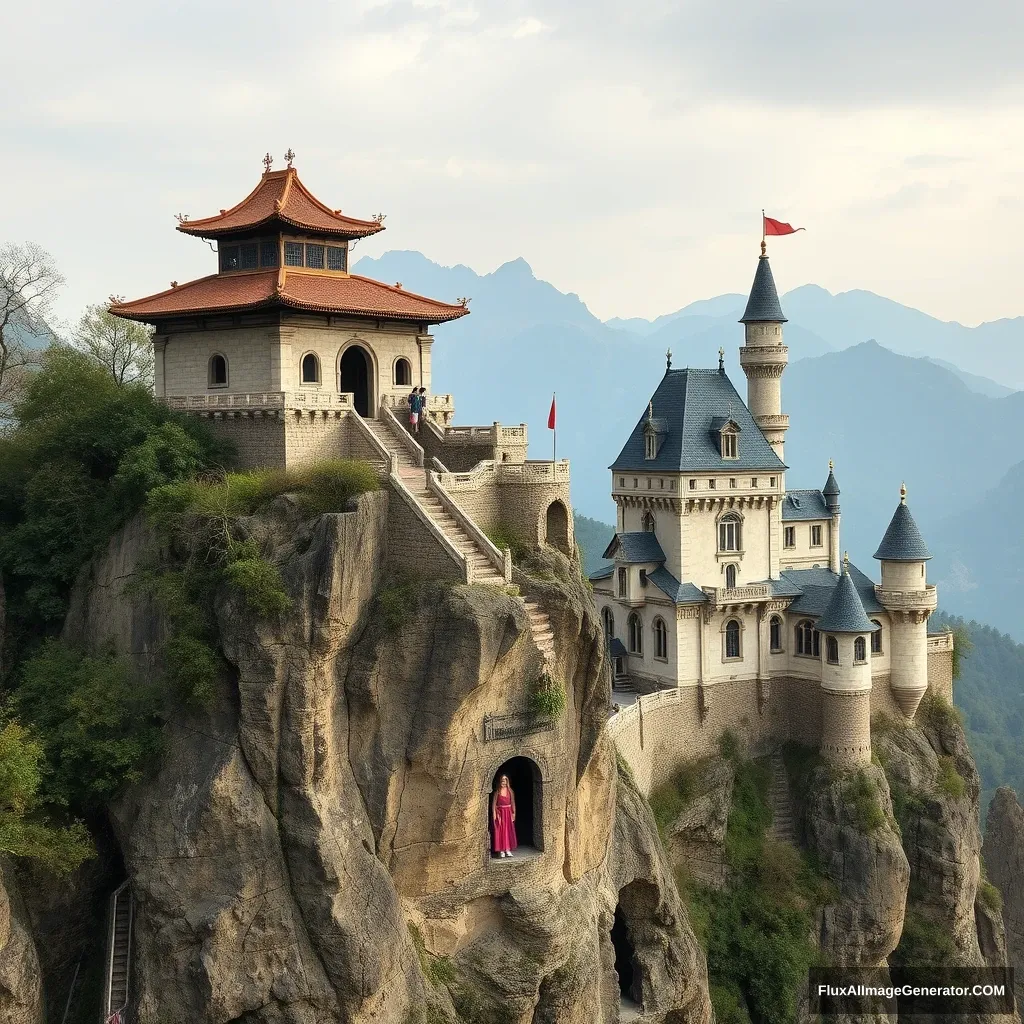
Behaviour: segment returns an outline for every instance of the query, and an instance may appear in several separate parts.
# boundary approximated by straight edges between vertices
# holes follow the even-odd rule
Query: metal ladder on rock
[[[376,420],[364,419],[366,425],[382,447],[391,453],[395,472],[402,484],[426,515],[466,560],[471,570],[473,583],[505,587],[505,579],[491,564],[486,553],[477,542],[442,504],[427,485],[427,470],[416,462],[410,453],[407,439],[397,436],[396,432],[405,430],[393,417],[382,417]],[[531,599],[520,597],[527,613],[531,635],[534,643],[544,660],[545,668],[550,669],[554,656],[554,634],[548,615]]]
[[[104,1022],[110,1022],[112,1017],[118,1024],[122,1024],[120,1017],[127,1005],[129,992],[129,980],[133,916],[133,905],[129,882],[125,881],[111,896],[106,972],[104,995]]]

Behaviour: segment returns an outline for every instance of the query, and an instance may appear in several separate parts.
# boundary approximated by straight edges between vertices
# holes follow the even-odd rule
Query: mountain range
[[[790,363],[783,380],[783,408],[792,423],[786,441],[787,483],[790,488],[822,487],[832,458],[841,489],[843,546],[866,569],[899,499],[899,485],[906,480],[911,508],[936,556],[929,575],[943,585],[942,603],[950,612],[985,621],[1024,640],[1024,593],[1016,582],[1017,559],[1008,556],[1024,545],[1024,533],[1003,515],[1007,490],[1024,492],[1024,453],[1017,442],[1024,429],[1024,394],[1010,386],[1024,381],[1024,317],[970,327],[943,322],[864,290],[833,295],[816,285],[804,285],[782,295]],[[667,348],[673,349],[673,365],[715,366],[719,347],[725,348],[726,369],[741,395],[747,390],[738,362],[744,294],[737,292],[695,302],[654,320],[599,320],[580,299],[536,278],[523,258],[481,276],[466,266],[442,267],[416,252],[392,252],[358,261],[355,271],[439,298],[472,297],[471,316],[437,329],[433,357],[433,390],[454,393],[458,423],[528,422],[533,458],[549,458],[553,437],[545,428],[552,391],[558,394],[557,456],[572,459],[574,506],[600,522],[615,521],[607,471],[664,373]]]

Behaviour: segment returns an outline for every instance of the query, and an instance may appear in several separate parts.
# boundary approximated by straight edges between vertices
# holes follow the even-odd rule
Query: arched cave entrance
[[[489,848],[494,855],[490,838],[491,799],[502,775],[507,775],[515,797],[516,811],[515,828],[519,851],[526,856],[543,850],[542,798],[542,778],[538,767],[529,757],[517,756],[503,763],[493,776],[487,810],[489,826]]]
[[[611,939],[615,956],[614,964],[619,983],[620,995],[624,1005],[639,1008],[640,1004],[640,974],[636,964],[635,952],[621,904],[615,910],[613,926],[611,932]]]
[[[339,370],[339,393],[353,393],[356,411],[362,416],[369,417],[371,408],[370,369],[372,364],[369,354],[360,345],[353,345],[346,349],[340,361]]]
[[[569,541],[568,512],[562,500],[556,500],[547,509],[546,518],[545,540],[547,544],[557,548],[565,554],[570,556]]]

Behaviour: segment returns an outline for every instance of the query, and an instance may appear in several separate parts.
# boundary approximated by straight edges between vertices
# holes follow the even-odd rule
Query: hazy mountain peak
[[[524,258],[520,256],[501,265],[493,272],[495,276],[500,275],[510,276],[513,275],[525,276],[533,278],[535,276],[531,266]]]

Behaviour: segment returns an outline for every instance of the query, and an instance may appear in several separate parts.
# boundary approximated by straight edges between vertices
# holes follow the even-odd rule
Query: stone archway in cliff
[[[641,992],[640,971],[626,919],[621,904],[616,906],[611,934],[611,939],[615,956],[614,966],[617,975],[621,1000],[626,1007],[639,1009]]]
[[[493,793],[502,775],[507,775],[516,800],[516,817],[515,824],[516,838],[523,855],[542,852],[544,848],[542,813],[542,779],[540,769],[532,759],[524,756],[517,756],[506,761],[498,769],[492,778],[491,793]],[[487,805],[490,816],[490,798]]]
[[[564,503],[560,500],[555,500],[548,507],[545,518],[545,542],[561,551],[568,556],[572,556],[569,546],[569,528],[568,511]]]

